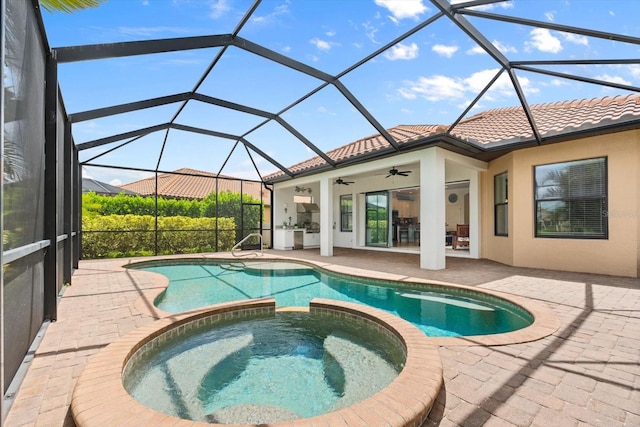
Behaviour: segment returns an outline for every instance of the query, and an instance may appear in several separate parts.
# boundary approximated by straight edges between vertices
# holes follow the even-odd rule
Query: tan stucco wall
[[[640,171],[640,131],[628,131],[573,141],[520,150],[490,162],[488,171],[482,174],[482,191],[483,257],[512,265],[530,267],[638,277],[640,268]],[[608,183],[609,239],[589,239],[534,238],[535,217],[533,195],[533,167],[537,165],[596,157],[608,157]],[[493,177],[506,169],[509,173],[509,237],[493,236]]]
[[[513,165],[513,152],[489,163],[488,171],[481,174],[481,188],[482,200],[481,204],[482,208],[481,222],[482,236],[482,246],[481,251],[482,257],[491,259],[509,265],[513,265],[513,217],[514,195],[512,187]],[[508,236],[495,236],[494,229],[494,176],[506,172],[508,173],[508,198],[509,202],[508,209]]]

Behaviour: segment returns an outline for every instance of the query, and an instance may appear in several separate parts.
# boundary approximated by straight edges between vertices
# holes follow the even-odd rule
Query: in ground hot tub
[[[442,367],[437,350],[420,330],[402,319],[375,309],[351,303],[314,299],[306,312],[276,311],[274,298],[225,304],[166,318],[139,329],[110,345],[93,358],[79,379],[72,401],[72,413],[78,426],[116,424],[122,421],[145,423],[180,421],[216,424],[252,424],[289,425],[293,419],[322,417],[325,424],[420,425],[427,416],[442,384]]]

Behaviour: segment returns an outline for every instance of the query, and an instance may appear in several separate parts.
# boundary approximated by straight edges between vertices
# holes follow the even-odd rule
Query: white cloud
[[[544,14],[548,21],[549,21],[553,22],[555,17],[555,11],[548,11],[550,12],[545,12],[545,14]]]
[[[619,76],[613,76],[606,74],[602,75],[600,75],[595,77],[596,79],[604,81],[611,83],[613,83],[625,85],[631,85],[631,82],[630,82]]]
[[[213,1],[210,5],[211,12],[209,17],[216,19],[221,17],[227,14],[231,9],[230,5],[229,5],[227,0],[216,0],[218,1]]]
[[[504,54],[513,53],[517,53],[518,51],[516,47],[501,42],[497,40],[493,40],[492,43],[494,47]],[[470,55],[483,54],[487,53],[483,48],[477,45],[465,52]]]
[[[362,24],[362,25],[365,30],[365,33],[367,37],[372,43],[377,44],[378,44],[377,40],[375,38],[376,33],[378,32],[378,28],[368,22],[366,22]]]
[[[459,79],[441,75],[434,75],[430,77],[421,77],[415,82],[409,81],[405,82],[405,87],[401,89],[400,94],[408,99],[414,99],[419,96],[433,102],[445,100],[458,99],[464,98],[464,83]]]
[[[391,49],[385,52],[384,56],[388,59],[393,61],[398,59],[405,60],[411,60],[417,57],[419,49],[416,43],[411,43],[410,45],[406,45],[399,43],[391,48]]]
[[[580,35],[569,33],[564,32],[560,32],[560,35],[568,42],[580,45],[588,46],[589,44],[587,37]]]
[[[288,4],[283,4],[275,7],[272,12],[268,13],[267,15],[257,16],[253,16],[251,19],[252,22],[267,24],[275,21],[277,17],[281,15],[288,14],[289,12]]]
[[[376,4],[389,10],[393,16],[389,18],[397,24],[398,20],[409,18],[416,19],[422,14],[428,10],[421,0],[375,0]]]
[[[477,45],[468,50],[465,52],[469,55],[473,55],[486,54],[488,53],[478,45]]]
[[[445,57],[450,58],[458,51],[459,47],[457,46],[448,46],[440,44],[437,44],[432,47],[432,51],[433,51],[439,55]]]
[[[416,93],[412,92],[410,88],[403,88],[405,87],[398,89],[398,94],[399,92],[400,96],[406,99],[411,100],[416,99],[417,97]],[[406,81],[405,84],[407,83]]]
[[[542,83],[543,86],[548,86],[557,87],[566,86],[569,84],[568,83],[562,80],[558,79],[553,79],[546,83]]]
[[[122,181],[119,179],[117,178],[110,180],[109,184],[114,186],[118,186],[122,185]]]
[[[398,89],[399,95],[405,99],[412,100],[420,97],[432,102],[445,101],[454,101],[458,103],[468,103],[468,96],[475,96],[487,86],[497,73],[499,69],[488,69],[471,74],[465,78],[440,75],[433,75],[429,77],[421,77],[414,81],[405,81],[402,87]],[[503,72],[486,93],[487,100],[494,100],[500,97],[515,97],[515,90],[507,74]],[[521,87],[526,94],[538,93],[539,89],[534,87],[528,78],[518,78]]]
[[[282,48],[283,53],[284,52],[287,53],[291,51],[291,46],[287,45]]]
[[[557,37],[553,36],[549,30],[541,28],[536,28],[530,32],[531,40],[524,43],[528,49],[536,49],[543,52],[555,53],[559,53],[563,48],[561,42]]]
[[[462,80],[464,83],[465,90],[475,93],[478,93],[485,88],[488,83],[494,78],[498,71],[497,69],[488,69],[471,74],[469,77]],[[498,90],[503,92],[505,88],[509,86],[510,82],[504,72],[497,81],[496,81],[492,87],[493,90]]]
[[[331,49],[332,45],[331,43],[317,38],[313,38],[315,39],[310,40],[310,43],[314,45],[320,50],[326,52],[327,52]]]
[[[511,53],[516,53],[518,52],[517,48],[514,47],[510,45],[505,44],[495,39],[492,43],[500,52],[504,54]]]
[[[640,65],[638,64],[632,64],[627,66],[631,75],[635,78],[640,78]]]
[[[325,35],[329,37],[332,37],[336,35],[336,31],[334,30],[329,30],[325,32]]]

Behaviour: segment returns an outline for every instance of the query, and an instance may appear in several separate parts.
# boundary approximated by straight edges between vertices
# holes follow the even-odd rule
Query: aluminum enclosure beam
[[[68,115],[70,123],[77,123],[94,119],[150,108],[165,105],[190,99],[191,93],[188,92],[178,94],[148,99],[145,100],[96,109],[77,113],[70,114]]]
[[[217,47],[226,46],[232,44],[232,36],[228,34],[223,35],[215,35],[140,41],[87,45],[53,48],[52,50],[57,57],[58,63],[64,63],[141,55]]]
[[[145,135],[166,129],[171,126],[169,123],[162,124],[153,126],[123,133],[82,143],[76,145],[79,151],[97,147],[114,142],[116,142],[124,139],[131,138],[138,136]]]
[[[640,38],[607,32],[592,30],[585,28],[581,28],[547,22],[514,17],[468,9],[461,9],[456,11],[461,14],[483,18],[491,20],[520,24],[528,26],[548,29],[558,31],[582,35],[609,40],[640,45]]]

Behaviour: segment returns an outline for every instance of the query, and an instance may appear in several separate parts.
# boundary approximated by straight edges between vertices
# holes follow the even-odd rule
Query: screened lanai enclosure
[[[85,253],[95,257],[164,254],[171,253],[225,251],[251,234],[262,235],[267,247],[274,227],[272,208],[274,187],[289,180],[431,145],[486,161],[504,153],[501,149],[455,138],[449,132],[481,108],[517,107],[526,117],[533,144],[543,144],[530,104],[640,92],[640,28],[635,0],[575,2],[557,1],[444,0],[274,1],[154,2],[98,1],[98,6],[69,13],[43,10],[37,0],[1,1],[2,13],[2,194],[1,378],[4,397],[10,398],[24,364],[43,329],[57,318],[57,301]],[[406,123],[421,125],[446,124],[437,140],[427,137],[404,144],[402,131],[388,129]],[[336,149],[370,135],[380,135],[375,154],[352,157]],[[124,193],[100,196],[86,192],[83,206],[83,177],[120,189]],[[137,200],[109,210],[111,199]],[[130,213],[145,218],[129,222]],[[130,245],[113,251],[123,241]]]

